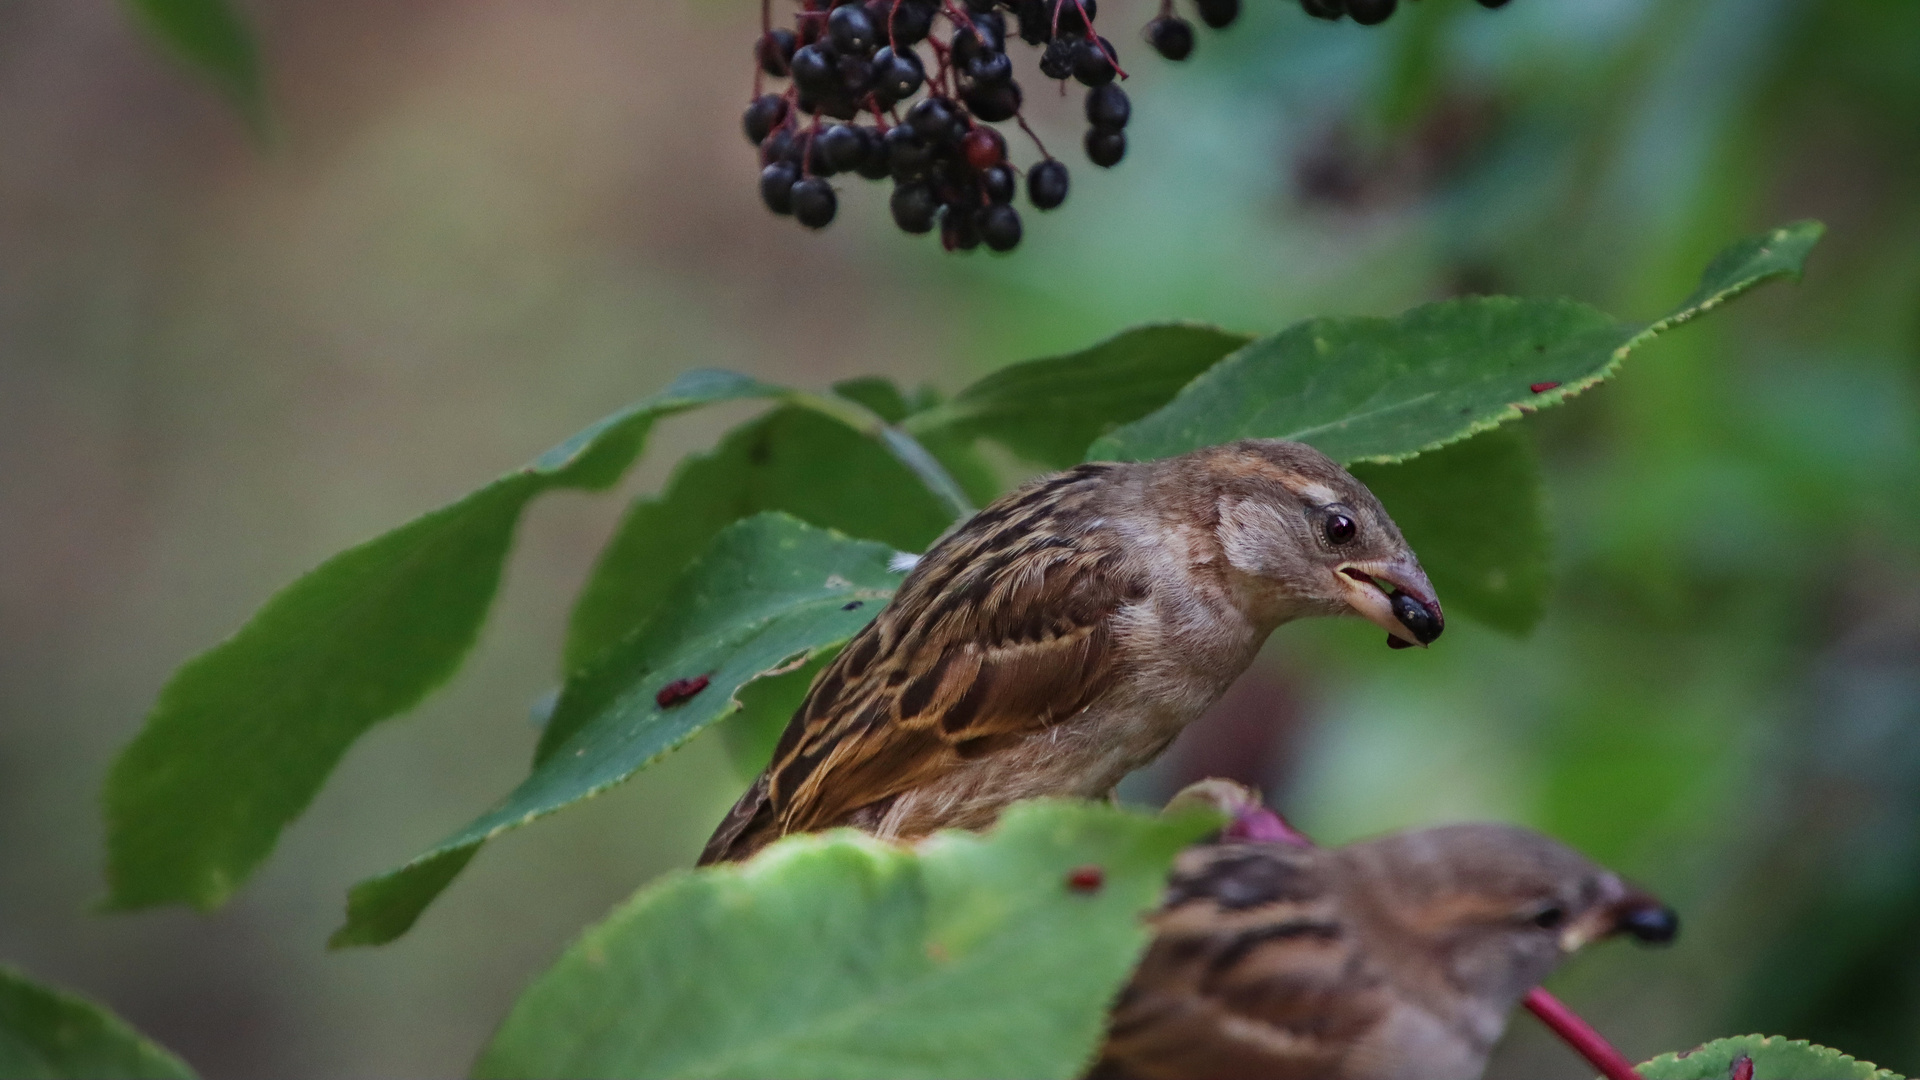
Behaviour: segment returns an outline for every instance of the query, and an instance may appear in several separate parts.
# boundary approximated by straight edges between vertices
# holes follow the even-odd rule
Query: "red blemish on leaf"
[[[1750,1057],[1743,1055],[1733,1061],[1729,1074],[1730,1080],[1753,1080],[1754,1074],[1754,1066]]]
[[[677,679],[663,686],[656,696],[656,704],[663,709],[674,707],[685,702],[705,689],[711,681],[707,675]]]
[[[1557,388],[1561,385],[1559,381],[1543,381],[1530,384],[1530,388],[1531,392],[1538,394]]]
[[[1099,865],[1088,865],[1075,868],[1068,873],[1066,880],[1067,887],[1074,892],[1086,894],[1098,891],[1104,883],[1104,871]]]

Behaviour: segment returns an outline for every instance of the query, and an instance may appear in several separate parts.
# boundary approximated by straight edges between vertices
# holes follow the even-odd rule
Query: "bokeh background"
[[[402,861],[471,817],[523,775],[536,735],[528,710],[552,686],[568,601],[621,509],[621,497],[550,496],[533,508],[485,639],[453,686],[361,742],[259,876],[223,912],[100,916],[100,777],[173,666],[235,629],[274,589],[331,553],[460,494],[691,366],[720,365],[809,386],[870,372],[952,388],[999,364],[1074,348],[1146,318],[1197,318],[1262,332],[1309,314],[1381,313],[1462,291],[1571,295],[1632,318],[1658,314],[1735,235],[1809,215],[1831,225],[1801,287],[1775,286],[1644,351],[1615,383],[1525,425],[1545,454],[1558,577],[1546,623],[1522,641],[1461,620],[1431,653],[1389,655],[1370,626],[1290,626],[1225,703],[1129,792],[1146,801],[1208,772],[1251,778],[1322,840],[1472,816],[1545,827],[1645,881],[1684,910],[1687,930],[1674,950],[1599,949],[1553,984],[1636,1058],[1751,1029],[1817,1038],[1906,1072],[1920,1069],[1920,7],[1909,0],[1517,0],[1495,13],[1462,0],[1420,0],[1379,29],[1312,23],[1286,0],[1248,0],[1242,22],[1172,66],[1134,39],[1148,4],[1108,0],[1100,17],[1135,72],[1130,156],[1109,174],[1081,161],[1077,104],[1026,76],[1040,134],[1069,152],[1075,190],[1012,257],[950,257],[889,227],[881,189],[843,190],[840,221],[818,236],[764,213],[739,127],[757,13],[750,1],[252,0],[241,5],[262,39],[276,124],[268,146],[105,0],[20,0],[0,6],[0,958],[105,1000],[212,1076],[456,1075],[521,986],[582,926],[654,874],[685,864],[743,783],[708,737],[609,795],[495,842],[407,937],[382,950],[324,951],[349,883]],[[715,410],[669,422],[626,492],[643,492],[744,413]],[[1588,1074],[1523,1016],[1493,1074],[1547,1080]]]

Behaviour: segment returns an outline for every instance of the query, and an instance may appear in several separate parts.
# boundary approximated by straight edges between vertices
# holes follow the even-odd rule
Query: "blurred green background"
[[[1712,252],[1737,235],[1803,216],[1830,223],[1802,287],[1775,286],[1650,348],[1615,383],[1525,425],[1545,454],[1559,575],[1546,624],[1518,642],[1461,619],[1434,651],[1390,654],[1363,624],[1284,628],[1256,670],[1131,793],[1149,801],[1198,774],[1242,775],[1324,841],[1425,822],[1491,816],[1545,827],[1633,875],[1682,908],[1687,932],[1670,952],[1598,949],[1553,985],[1636,1058],[1752,1029],[1818,1039],[1902,1071],[1920,1071],[1920,5],[1908,0],[1518,0],[1494,13],[1463,0],[1419,0],[1379,29],[1312,23],[1286,0],[1257,0],[1182,67],[1160,61],[1133,37],[1152,5],[1109,0],[1100,17],[1135,73],[1130,157],[1108,174],[1067,152],[1075,191],[1009,258],[952,257],[887,225],[881,188],[843,189],[840,221],[819,236],[763,212],[739,126],[757,12],[744,0],[636,4],[259,0],[242,5],[261,36],[278,131],[270,149],[104,0],[21,0],[0,7],[0,958],[104,999],[212,1076],[454,1075],[525,983],[576,930],[652,875],[687,863],[742,784],[710,736],[607,797],[494,843],[407,937],[386,949],[325,953],[349,883],[403,861],[485,807],[523,775],[536,735],[527,713],[553,683],[567,607],[621,501],[564,494],[535,505],[483,644],[452,688],[361,742],[256,880],[223,912],[100,916],[99,779],[173,666],[234,630],[273,590],[329,554],[473,487],[690,366],[717,365],[811,386],[870,371],[951,388],[997,365],[1082,345],[1146,318],[1199,318],[1260,332],[1309,314],[1384,313],[1462,291],[1571,295],[1627,317],[1650,317],[1684,294]],[[1540,1080],[1589,1074],[1521,1017],[1492,1075]],[[674,456],[711,443],[742,409],[669,422],[628,490],[657,487]],[[1041,137],[1073,149],[1079,103],[1024,75]]]

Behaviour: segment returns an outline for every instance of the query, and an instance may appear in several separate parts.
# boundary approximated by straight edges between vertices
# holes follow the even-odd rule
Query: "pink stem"
[[[1632,1064],[1601,1035],[1563,1003],[1543,988],[1534,988],[1524,998],[1524,1005],[1552,1031],[1605,1076],[1609,1080],[1643,1080]]]

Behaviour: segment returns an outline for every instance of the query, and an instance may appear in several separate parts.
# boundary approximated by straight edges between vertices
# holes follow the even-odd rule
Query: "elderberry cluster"
[[[1362,25],[1376,25],[1385,21],[1393,15],[1397,8],[1397,0],[1300,0],[1301,7],[1308,16],[1328,20],[1337,20],[1345,16]],[[1509,0],[1477,0],[1482,6],[1490,9],[1504,6]]]
[[[1085,151],[1094,164],[1109,168],[1124,158],[1131,103],[1113,79],[1120,73],[1113,45],[1094,31],[1097,0],[802,0],[793,28],[768,26],[756,43],[756,95],[742,118],[747,136],[761,150],[761,196],[769,209],[817,230],[835,219],[838,199],[830,178],[844,174],[894,182],[889,206],[896,225],[910,234],[938,231],[947,250],[1012,250],[1022,239],[1023,223],[1014,203],[1022,178],[995,123],[1016,120],[1032,139],[1042,158],[1024,173],[1027,202],[1040,211],[1060,207],[1069,192],[1069,169],[1046,151],[1020,117],[1024,94],[1007,49],[1009,33],[1043,50],[1039,67],[1050,79],[1076,80],[1087,87]],[[790,79],[783,92],[766,91],[765,77]]]
[[[1022,117],[1023,92],[1008,53],[1009,32],[1040,51],[1038,69],[1047,78],[1086,86],[1084,152],[1095,165],[1111,168],[1126,156],[1131,101],[1114,79],[1125,76],[1112,43],[1096,31],[1097,0],[799,0],[792,27],[771,25],[770,0],[763,0],[763,30],[755,45],[755,95],[742,120],[747,135],[760,151],[760,195],[770,210],[816,230],[833,222],[839,199],[830,178],[846,174],[894,183],[889,205],[895,225],[912,235],[939,231],[945,249],[1010,251],[1022,240],[1023,224],[1014,203],[1022,178],[995,123],[1016,120],[1042,158],[1024,173],[1027,201],[1042,212],[1062,205],[1069,191],[1069,169],[1045,150]],[[1174,12],[1173,0],[1162,0],[1159,14],[1145,26],[1145,40],[1167,60],[1184,60],[1194,50],[1193,26]],[[1398,0],[1297,0],[1308,14],[1333,20],[1346,16],[1369,26],[1391,16]],[[1219,30],[1238,19],[1241,0],[1191,0],[1202,23]],[[767,90],[767,78],[788,80],[779,90]],[[1486,7],[1501,7],[1507,0],[1479,0]]]

